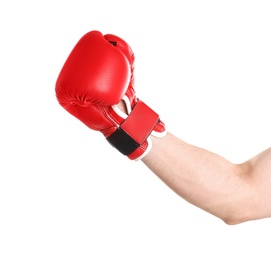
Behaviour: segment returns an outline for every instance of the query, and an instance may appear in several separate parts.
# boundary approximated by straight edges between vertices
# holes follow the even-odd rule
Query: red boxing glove
[[[165,127],[158,115],[144,103],[136,97],[134,86],[134,78],[133,73],[134,67],[134,55],[128,44],[120,38],[111,34],[103,35],[98,31],[90,31],[83,36],[74,47],[63,66],[58,77],[55,88],[57,100],[67,111],[81,121],[90,128],[101,132],[106,138],[109,143],[123,154],[132,160],[138,160],[142,158],[147,154],[151,147],[150,134],[161,136],[165,135],[166,131]],[[125,102],[128,115],[119,110],[117,105],[122,99]]]

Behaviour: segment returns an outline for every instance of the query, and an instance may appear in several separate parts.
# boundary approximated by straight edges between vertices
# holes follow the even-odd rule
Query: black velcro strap
[[[125,155],[128,155],[138,148],[141,145],[138,143],[126,133],[123,129],[119,128],[117,130],[108,137],[106,139],[110,144],[120,152]]]

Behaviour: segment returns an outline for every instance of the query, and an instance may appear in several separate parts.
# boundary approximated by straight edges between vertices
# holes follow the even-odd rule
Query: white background
[[[115,259],[121,260],[180,259],[271,259],[270,245],[271,221],[267,219],[230,226],[213,216],[189,204],[174,193],[140,162],[133,162],[120,154],[110,146],[99,132],[94,132],[66,112],[56,101],[54,90],[56,78],[68,54],[82,35],[91,30],[118,35],[130,44],[136,56],[135,80],[138,96],[159,113],[169,130],[182,139],[192,144],[206,148],[236,163],[245,161],[271,145],[270,103],[271,69],[271,1],[230,0],[226,1],[134,1],[120,0],[28,1],[2,1],[0,5],[0,46],[1,126],[0,147],[1,151],[0,178],[0,259],[56,260]]]

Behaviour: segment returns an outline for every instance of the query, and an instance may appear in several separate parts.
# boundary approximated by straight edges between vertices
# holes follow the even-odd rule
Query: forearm
[[[220,218],[224,221],[230,224],[238,223],[252,218],[251,211],[254,207],[253,203],[254,189],[252,189],[249,179],[246,175],[247,171],[247,164],[240,165],[236,165],[215,154],[203,149],[188,144],[177,138],[169,133],[162,139],[153,138],[153,147],[149,154],[142,160],[150,170],[151,170],[166,184],[179,195],[187,201]]]

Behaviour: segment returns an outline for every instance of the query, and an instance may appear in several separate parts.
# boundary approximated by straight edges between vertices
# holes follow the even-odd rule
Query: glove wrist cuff
[[[140,99],[133,108],[131,112],[119,127],[111,135],[106,138],[108,142],[120,152],[128,157],[132,160],[136,160],[141,159],[143,154],[145,157],[146,151],[150,151],[151,143],[148,137],[149,137],[155,128],[160,122],[159,115],[155,112],[143,102]]]

